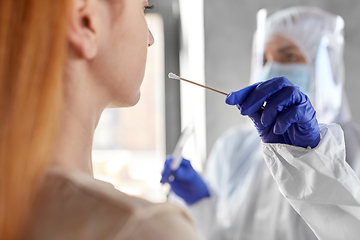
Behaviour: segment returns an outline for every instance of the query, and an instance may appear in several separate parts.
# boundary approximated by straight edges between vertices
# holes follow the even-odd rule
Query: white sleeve
[[[175,194],[176,193],[171,192],[169,196],[169,201],[181,207],[189,214],[196,224],[199,229],[202,236],[207,240],[214,239],[213,236],[216,236],[220,230],[217,223],[216,214],[215,210],[216,208],[217,197],[215,192],[208,186],[211,196],[207,198],[202,199],[194,204],[190,206],[180,197]]]
[[[335,124],[329,125],[320,125],[321,133],[321,140],[318,146],[312,149],[308,149],[281,144],[263,144],[263,152],[266,163],[278,185],[281,192],[292,206],[307,223],[319,239],[326,240],[345,240],[360,239],[360,182],[357,176],[345,160],[345,146],[343,134],[341,127]]]
[[[193,218],[200,230],[204,238],[209,240],[212,239],[217,239],[213,236],[217,236],[221,230],[220,226],[217,222],[216,211],[215,212],[217,201],[217,197],[215,191],[214,193],[210,187],[209,189],[211,197],[203,199],[193,205],[189,206],[190,214]]]

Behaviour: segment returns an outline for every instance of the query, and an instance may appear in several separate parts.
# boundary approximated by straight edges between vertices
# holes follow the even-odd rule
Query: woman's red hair
[[[53,153],[53,149],[63,102],[63,80],[66,49],[66,32],[71,0],[0,0],[0,239],[8,240],[19,239],[30,210],[33,199],[50,163]]]

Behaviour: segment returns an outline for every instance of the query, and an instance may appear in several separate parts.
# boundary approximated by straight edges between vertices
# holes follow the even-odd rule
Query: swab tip
[[[176,79],[180,79],[180,77],[173,73],[169,73],[168,76],[169,78]]]

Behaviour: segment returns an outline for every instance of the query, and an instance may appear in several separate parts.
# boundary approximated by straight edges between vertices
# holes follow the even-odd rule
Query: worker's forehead
[[[298,48],[296,44],[291,40],[290,39],[283,36],[277,35],[273,35],[268,38],[265,45],[265,50],[272,50],[272,49],[277,51],[280,53],[286,52],[292,50],[298,50]]]

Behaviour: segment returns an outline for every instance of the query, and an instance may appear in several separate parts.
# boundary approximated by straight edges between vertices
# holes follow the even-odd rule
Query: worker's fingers
[[[232,92],[227,95],[226,100],[225,102],[230,105],[236,105],[239,107],[248,96],[260,83],[257,83],[252,85],[235,92]]]
[[[181,181],[189,181],[194,178],[193,177],[195,171],[192,166],[189,160],[183,159],[181,163],[179,168],[178,169],[174,171],[174,176],[176,180]]]
[[[304,94],[301,93],[298,87],[292,86],[287,86],[289,87],[285,87],[280,90],[276,92],[268,99],[267,98],[267,103],[262,115],[261,120],[261,121],[264,126],[268,126],[272,124],[276,121],[277,116],[285,109],[289,107],[294,105],[298,105],[307,100]],[[293,116],[296,117],[298,121],[300,116],[297,116],[299,117]],[[282,131],[281,134],[283,133]]]
[[[316,118],[316,113],[313,109],[309,103],[303,103],[299,105],[294,105],[289,107],[278,114],[274,128],[274,134],[283,134],[286,132],[291,141],[293,145],[303,147],[315,147],[318,143],[320,139],[319,132],[319,127]],[[291,137],[295,135],[297,137]],[[306,141],[303,140],[306,139]]]
[[[251,119],[255,126],[257,130],[263,130],[264,127],[262,123],[261,122],[261,118],[263,110],[263,109],[260,108],[259,110],[247,116]]]
[[[285,87],[294,86],[289,80],[284,77],[278,77],[261,83],[251,92],[243,102],[241,106],[241,114],[246,115],[248,115],[253,113],[259,110],[268,99],[273,95]]]
[[[193,178],[192,174],[195,170],[193,169],[191,164],[189,160],[183,158],[179,168],[174,171],[170,168],[171,163],[172,159],[171,155],[166,161],[164,165],[166,165],[165,166],[162,172],[162,177],[160,181],[163,184],[170,181],[169,178],[172,175],[174,179],[172,181],[176,180],[177,181],[190,181],[188,180]]]
[[[298,105],[294,105],[289,107],[278,114],[274,127],[274,133],[277,134],[284,134],[293,123],[296,123],[303,117],[304,113],[304,109]]]
[[[172,156],[170,155],[168,155],[164,165],[164,168],[161,174],[162,176],[161,180],[159,181],[163,184],[169,181],[169,177],[171,173],[170,164],[171,166]]]
[[[162,173],[162,177],[160,181],[163,185],[164,184],[168,182],[169,182],[169,177],[171,173],[171,170],[169,169],[170,170],[166,169],[167,170],[164,169]]]
[[[301,132],[309,130],[308,127],[311,129],[313,126],[311,125],[318,126],[317,121],[311,121],[316,119],[316,112],[313,108],[307,96],[299,91],[301,93],[295,95],[297,96],[291,95],[294,100],[294,104],[286,107],[283,111],[279,112],[274,127],[274,134],[283,134],[288,128],[291,124],[296,123],[302,127],[298,129],[298,132]]]
[[[265,126],[262,124],[261,119],[264,110],[263,109],[259,109],[259,110],[252,114],[248,115],[249,117],[253,122],[258,132],[259,136],[262,140],[264,142],[276,142],[278,141],[278,137],[269,138],[269,134],[273,135],[272,133],[273,129],[273,125]]]
[[[169,177],[171,173],[171,172],[170,168],[166,168],[168,169],[164,169],[162,173],[162,177],[160,181],[163,185],[164,184],[169,181]]]
[[[165,166],[169,168],[171,164],[171,162],[173,158],[172,154],[168,154],[170,155],[166,155],[166,157]]]

